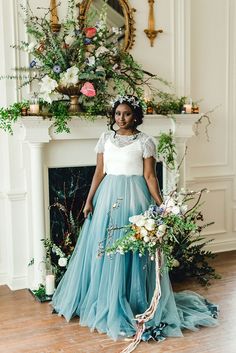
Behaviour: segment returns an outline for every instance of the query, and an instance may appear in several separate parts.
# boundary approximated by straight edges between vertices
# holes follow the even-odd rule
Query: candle
[[[38,115],[40,110],[39,108],[39,104],[30,104],[30,113],[33,114]]]
[[[45,287],[45,291],[46,295],[50,296],[53,295],[55,288],[55,276],[52,274],[48,275],[46,275]]]
[[[185,104],[183,107],[185,108],[185,112],[188,114],[191,114],[192,110],[192,104]]]

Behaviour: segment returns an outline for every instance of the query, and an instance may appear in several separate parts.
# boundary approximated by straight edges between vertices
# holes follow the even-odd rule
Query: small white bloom
[[[183,205],[180,207],[181,213],[185,213],[187,211],[188,207],[188,205],[184,204],[186,205]]]
[[[107,52],[108,52],[110,51],[106,48],[107,47],[101,46],[95,51],[95,56],[97,57]]]
[[[87,62],[88,60],[87,65],[90,66],[94,66],[95,64],[95,57],[93,56],[91,56],[87,58]]]
[[[70,34],[66,36],[65,39],[64,38],[66,44],[70,46],[72,45],[75,40],[75,36],[72,34]]]
[[[144,236],[144,239],[143,237],[144,242],[147,242],[145,243],[149,242],[150,238],[148,236]]]
[[[172,213],[176,215],[180,213],[180,207],[178,206],[173,206],[171,210]]]
[[[154,261],[154,256],[151,256],[151,261]]]
[[[60,267],[66,267],[67,265],[67,261],[68,263],[67,258],[65,258],[61,257],[60,259],[59,257],[58,264]]]
[[[180,264],[178,260],[176,259],[174,259],[172,263],[173,267],[179,267]]]
[[[118,35],[119,34],[121,33],[121,29],[118,27],[112,27],[112,31],[113,33]]]

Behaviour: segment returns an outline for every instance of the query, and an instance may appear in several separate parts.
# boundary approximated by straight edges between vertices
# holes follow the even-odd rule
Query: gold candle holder
[[[163,31],[162,29],[156,30],[155,29],[154,9],[154,0],[148,0],[149,6],[149,14],[148,25],[148,29],[145,29],[144,31],[149,39],[150,41],[151,47],[153,47],[155,37],[156,38],[158,34],[158,33],[162,33]]]

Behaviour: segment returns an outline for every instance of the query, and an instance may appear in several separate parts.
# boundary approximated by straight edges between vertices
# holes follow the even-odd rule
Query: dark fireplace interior
[[[66,256],[72,253],[74,247],[81,227],[84,221],[83,214],[83,209],[87,195],[88,194],[95,168],[95,166],[87,166],[83,167],[75,167],[53,168],[49,168],[49,193],[50,225],[51,241],[62,249]],[[163,172],[162,163],[158,161],[156,169],[161,191],[163,186]]]

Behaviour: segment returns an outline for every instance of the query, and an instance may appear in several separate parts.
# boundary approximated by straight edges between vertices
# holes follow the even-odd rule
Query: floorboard
[[[75,318],[68,323],[61,317],[51,314],[51,306],[47,303],[40,303],[35,300],[28,290],[11,291],[7,286],[0,286],[0,353],[99,353],[118,353],[129,343],[125,341],[113,341],[105,335],[90,331],[87,327],[80,327],[78,318]],[[210,300],[220,305],[220,325],[214,328],[202,328],[198,331],[194,332],[184,331],[184,337],[180,338],[169,338],[164,341],[159,343],[155,342],[146,343],[142,342],[134,352],[139,353],[236,353],[236,251],[219,254],[215,260],[213,260],[213,265],[222,276],[221,280],[215,280],[208,290],[191,280],[176,284],[174,284],[174,290],[178,291],[184,289],[188,289],[196,291],[205,296]]]

